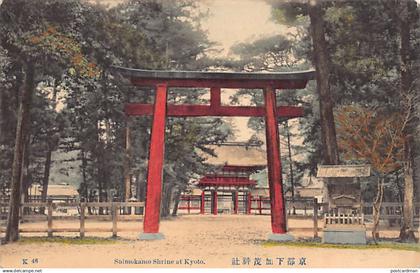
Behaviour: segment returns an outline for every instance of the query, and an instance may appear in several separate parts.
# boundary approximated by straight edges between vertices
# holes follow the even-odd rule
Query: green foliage
[[[33,63],[36,68],[37,88],[34,93],[33,106],[31,110],[32,122],[28,138],[25,182],[27,187],[32,183],[41,183],[46,177],[48,151],[56,151],[56,158],[66,161],[78,162],[80,176],[74,176],[72,184],[80,184],[79,191],[82,197],[89,198],[99,196],[100,200],[111,198],[108,193],[117,198],[123,198],[124,189],[125,129],[128,125],[132,128],[133,152],[130,172],[137,175],[146,173],[148,154],[148,143],[151,126],[149,117],[127,119],[123,110],[127,101],[153,103],[153,91],[148,89],[138,90],[128,84],[126,80],[113,73],[112,66],[116,65],[147,69],[207,69],[209,64],[207,52],[211,44],[200,27],[199,19],[201,15],[194,1],[161,1],[157,0],[131,1],[109,10],[99,5],[93,5],[80,0],[18,1],[4,1],[0,9],[1,30],[0,39],[3,49],[1,63],[6,69],[2,70],[1,79],[7,82],[6,91],[2,93],[0,122],[2,126],[13,124],[17,103],[10,110],[4,102],[8,100],[13,102],[13,90],[22,88],[21,77],[27,72],[23,70],[25,63]],[[205,145],[224,141],[231,132],[229,126],[220,119],[168,119],[167,124],[168,134],[166,143],[165,186],[184,189],[192,179],[206,172],[207,168],[197,150],[209,151]],[[10,135],[2,134],[0,178],[6,189],[11,165],[10,156],[3,157],[13,151],[14,131]],[[170,100],[185,103],[198,103],[206,90],[170,90]],[[63,173],[72,173],[70,169],[60,168],[62,161],[51,162]],[[62,157],[59,153],[68,153],[71,157]]]
[[[333,92],[333,101],[337,107],[356,104],[378,108],[385,109],[384,115],[400,114],[405,111],[404,102],[405,98],[400,94],[400,79],[401,63],[400,51],[401,41],[399,26],[402,20],[409,20],[412,27],[410,42],[410,60],[412,73],[418,74],[419,64],[419,49],[418,45],[420,41],[419,28],[419,6],[413,1],[407,1],[411,7],[407,18],[402,17],[402,12],[398,1],[351,1],[347,2],[332,1],[323,3],[325,27],[328,53],[330,57],[330,87]],[[279,23],[292,24],[304,35],[300,40],[302,50],[299,51],[300,58],[311,59],[311,44],[308,33],[302,30],[305,26],[295,19],[302,19],[306,14],[306,4],[292,4],[274,0],[268,2],[272,3],[274,19]],[[319,148],[319,124],[318,126],[316,104],[312,104],[314,119],[310,118],[305,126],[308,130],[304,131],[305,137],[304,144]],[[319,161],[319,152],[315,148],[309,155],[310,161],[314,163]],[[412,90],[418,89],[418,81],[414,80]],[[355,162],[356,158],[349,158],[342,163]],[[413,140],[418,142],[418,137]],[[370,193],[367,189],[364,193]],[[370,192],[376,191],[372,188]]]
[[[290,25],[295,26],[299,21],[302,17],[307,15],[306,3],[302,3],[294,2],[286,3],[283,1],[271,0],[267,0],[272,6],[272,19],[276,22],[280,24]]]
[[[57,31],[57,29],[52,26],[48,26],[46,30],[41,33],[28,37],[29,43],[31,45],[37,50],[57,57],[57,60],[65,59],[70,66],[69,70],[69,74],[73,76],[77,73],[82,77],[87,77],[92,78],[99,77],[101,72],[96,66],[95,64],[90,62],[84,57],[79,43],[73,39]]]
[[[59,136],[57,136],[60,119],[54,108],[56,104],[55,97],[45,93],[46,89],[54,89],[58,85],[63,71],[77,64],[78,72],[92,72],[94,67],[87,62],[80,48],[76,31],[84,22],[80,16],[83,6],[77,1],[4,1],[0,7],[0,43],[2,51],[7,61],[2,63],[6,84],[2,93],[1,105],[2,135],[1,133],[2,149],[10,152],[2,153],[1,161],[0,180],[6,188],[10,180],[11,162],[13,158],[11,151],[14,147],[16,122],[15,118],[19,103],[18,98],[25,87],[23,79],[29,73],[34,73],[36,90],[29,90],[33,95],[33,105],[28,106],[31,112],[32,121],[30,131],[26,132],[25,140],[26,146],[24,164],[26,170],[24,180],[24,188],[35,182],[40,182],[43,173],[46,150],[55,149],[53,143],[58,141]],[[28,64],[35,68],[33,72],[26,71]],[[11,104],[6,104],[7,100]]]
[[[296,65],[296,60],[293,53],[293,42],[282,35],[268,37],[259,39],[249,44],[243,44],[245,43],[238,44],[232,47],[232,52],[238,55],[240,59],[237,65],[246,71],[277,71],[281,67],[283,71]]]
[[[333,93],[333,100],[336,106],[358,103],[386,109],[390,113],[397,113],[402,111],[401,101],[404,99],[399,95],[400,74],[400,59],[399,54],[400,40],[398,27],[399,23],[399,11],[397,2],[391,1],[353,1],[347,2],[332,1],[323,3],[327,48],[330,58],[330,87]],[[272,17],[275,22],[293,27],[293,31],[286,36],[278,36],[266,37],[248,44],[237,44],[232,50],[238,55],[239,61],[234,64],[237,68],[249,71],[281,71],[307,69],[312,59],[312,48],[307,15],[307,3],[288,2],[273,0],[266,0],[272,7]],[[300,171],[309,169],[313,174],[322,156],[320,139],[319,104],[313,83],[309,83],[305,91],[280,92],[278,103],[299,104],[306,108],[305,117],[301,119],[298,130],[303,138],[303,146],[297,145],[294,149],[296,154],[305,153],[306,158],[295,163]],[[413,29],[411,37],[410,59],[413,71],[418,71],[420,62],[418,45],[420,41],[418,16],[419,12],[419,6],[414,4],[409,14]],[[246,91],[240,91],[232,100],[238,104],[240,95],[247,95],[252,97],[252,102],[258,105],[262,103],[262,92]],[[264,127],[263,119],[251,119],[248,126],[260,132]],[[415,80],[413,88],[418,88]]]
[[[205,32],[200,27],[200,21],[205,15],[200,12],[197,3],[191,0],[172,1],[156,0],[132,0],[115,8],[115,12],[128,24],[133,26],[135,30],[141,31],[148,42],[153,46],[153,50],[163,58],[161,65],[163,68],[195,70],[204,68],[196,66],[201,64],[200,59],[204,58],[208,52],[209,48],[212,44],[208,39]]]

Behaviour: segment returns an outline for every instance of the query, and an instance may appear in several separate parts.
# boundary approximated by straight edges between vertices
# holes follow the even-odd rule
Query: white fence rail
[[[337,214],[333,213],[333,214],[326,213],[324,216],[324,224],[326,225],[330,224],[347,225],[352,225],[357,224],[361,225],[364,224],[364,214]]]

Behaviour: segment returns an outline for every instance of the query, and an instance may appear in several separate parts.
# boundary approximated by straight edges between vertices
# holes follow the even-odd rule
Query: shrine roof
[[[370,165],[320,165],[318,166],[317,177],[320,178],[327,178],[348,177],[369,177],[371,172],[371,170]]]
[[[255,167],[264,166],[267,164],[266,155],[266,151],[262,147],[258,147],[250,146],[252,147],[238,146],[227,146],[211,145],[207,145],[208,148],[212,149],[217,157],[214,157],[198,150],[198,153],[204,158],[206,163],[209,164],[219,166],[229,165],[232,166],[246,166],[250,167],[253,166]]]
[[[222,171],[249,171],[254,172],[266,168],[266,164],[262,165],[254,165],[256,164],[248,165],[228,165],[224,164],[226,165],[220,165]]]

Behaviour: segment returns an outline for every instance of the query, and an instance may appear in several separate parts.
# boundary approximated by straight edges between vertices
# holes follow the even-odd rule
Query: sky
[[[271,36],[283,32],[287,32],[287,28],[281,26],[270,20],[271,16],[271,11],[270,6],[261,0],[201,0],[201,6],[204,10],[208,9],[210,14],[208,18],[202,22],[203,29],[207,30],[209,39],[220,44],[217,48],[221,50],[220,56],[229,56],[230,47],[239,42],[251,41],[264,36]],[[235,141],[247,141],[254,132],[248,128],[247,123],[249,118],[230,118],[231,121],[235,128]],[[228,103],[228,96],[222,96],[222,103]],[[222,90],[222,93],[228,91]]]
[[[261,0],[200,0],[200,8],[209,11],[209,16],[202,23],[202,28],[208,32],[210,40],[218,43],[217,49],[221,50],[220,56],[228,56],[230,47],[236,43],[240,42],[251,41],[264,36],[269,36],[283,32],[287,32],[287,28],[281,26],[270,20],[271,16],[270,7],[265,1]],[[236,127],[241,129],[236,134],[236,141],[246,141],[252,132],[247,127],[247,118],[235,118],[234,121]],[[121,0],[100,0],[106,3],[115,4],[121,2]],[[3,0],[0,0],[1,5]]]
[[[204,11],[209,11],[209,16],[202,21],[202,26],[204,30],[208,31],[209,39],[219,44],[218,49],[222,50],[222,56],[228,55],[231,46],[238,42],[251,41],[254,39],[264,36],[287,32],[287,28],[279,25],[270,20],[271,16],[271,7],[263,0],[202,0],[198,1],[200,8]],[[122,2],[124,0],[99,0],[103,3],[111,5]],[[177,1],[175,0],[166,0],[169,1]]]
[[[228,55],[230,47],[236,43],[255,40],[257,38],[265,36],[271,36],[275,34],[287,32],[287,28],[279,25],[270,20],[271,16],[271,8],[265,1],[259,0],[201,0],[201,7],[204,9],[209,9],[210,16],[203,21],[203,29],[207,30],[210,40],[217,42],[221,45],[218,48],[223,50],[222,55]]]

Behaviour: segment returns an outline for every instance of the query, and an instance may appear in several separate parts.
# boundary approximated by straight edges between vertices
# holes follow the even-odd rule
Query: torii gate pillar
[[[163,234],[159,233],[160,210],[161,204],[162,180],[163,167],[164,157],[165,137],[166,113],[167,103],[167,84],[158,84],[156,89],[151,136],[149,152],[149,159],[147,181],[147,193],[144,218],[144,227],[143,232],[140,236],[140,240],[149,240],[164,239]]]
[[[286,218],[284,201],[283,190],[281,165],[280,152],[280,146],[276,106],[276,96],[275,89],[270,86],[265,88],[264,93],[265,109],[266,141],[268,176],[270,198],[271,210],[271,219],[272,233],[268,239],[278,241],[289,241],[294,238],[290,235],[286,234],[287,230],[286,223]]]

